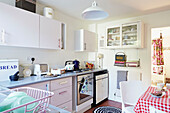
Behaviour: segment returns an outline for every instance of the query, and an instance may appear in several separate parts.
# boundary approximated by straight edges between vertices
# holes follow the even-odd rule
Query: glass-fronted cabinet
[[[142,22],[132,22],[134,23],[122,24],[118,27],[115,27],[107,28],[107,41],[106,48],[143,48],[143,26]]]
[[[108,28],[107,31],[107,47],[119,47],[121,43],[120,36],[120,27],[116,27],[112,28]]]

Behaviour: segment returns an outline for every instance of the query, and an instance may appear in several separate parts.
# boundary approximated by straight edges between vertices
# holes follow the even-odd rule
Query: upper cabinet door
[[[62,45],[61,42],[61,22],[51,19],[50,19],[46,17],[40,16],[40,48],[53,49],[60,49]]]
[[[93,52],[97,51],[97,45],[96,42],[97,44],[96,33],[90,31],[84,30],[84,50],[86,51]]]
[[[82,29],[79,30],[75,31],[75,49],[76,51],[80,51],[95,52],[97,50],[97,46],[96,42],[97,44],[96,33]]]
[[[23,10],[18,8],[1,3],[0,4],[0,40],[2,43],[2,34],[4,34],[4,36],[5,44],[9,46],[13,46],[28,47],[39,47],[39,15]],[[5,32],[1,34],[2,31],[4,31]]]

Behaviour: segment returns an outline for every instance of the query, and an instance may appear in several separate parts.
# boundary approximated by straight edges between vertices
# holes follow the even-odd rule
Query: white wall
[[[30,57],[32,56],[36,58],[35,64],[36,63],[41,63],[45,62],[49,64],[50,64],[51,67],[57,67],[55,66],[62,67],[63,67],[65,63],[66,60],[78,59],[78,60],[82,61],[82,65],[84,60],[85,61],[86,61],[88,57],[88,54],[83,52],[79,53],[74,52],[74,31],[78,29],[85,28],[86,30],[87,26],[86,23],[83,22],[77,19],[73,18],[55,10],[55,16],[54,18],[65,23],[66,25],[66,50],[52,50],[42,49],[26,48],[12,47],[8,47],[0,46],[0,59],[9,58],[15,59],[13,58],[19,59],[20,63],[21,64],[28,63],[32,63],[26,59],[28,58],[26,57]],[[37,5],[37,12],[42,15],[43,7],[46,5],[38,4]],[[13,5],[14,3],[14,1],[12,0],[8,0],[8,2],[5,0],[1,0],[0,2],[9,3],[7,4]]]
[[[133,21],[137,21],[140,20],[144,22],[145,26],[145,30],[144,35],[145,35],[144,46],[146,46],[142,49],[121,49],[111,50],[103,49],[99,49],[99,52],[104,54],[104,61],[103,59],[104,68],[107,68],[109,71],[110,76],[109,85],[109,98],[114,100],[115,99],[114,94],[116,91],[117,72],[117,70],[129,70],[130,74],[129,72],[131,81],[133,79],[137,79],[141,78],[136,76],[140,76],[138,75],[142,74],[142,79],[145,83],[147,87],[148,86],[151,84],[151,28],[161,27],[170,26],[170,11],[166,11],[164,12],[156,13],[142,16],[131,18],[124,19],[115,21],[111,21],[99,24],[97,24],[97,28],[93,28],[96,29],[97,29],[98,36],[102,36],[103,34],[106,38],[106,28],[109,27],[114,26],[120,23],[124,23]],[[141,67],[139,68],[121,68],[112,66],[114,65],[114,63],[115,53],[119,51],[122,51],[126,53],[127,57],[127,59],[138,59],[140,58],[141,63]]]

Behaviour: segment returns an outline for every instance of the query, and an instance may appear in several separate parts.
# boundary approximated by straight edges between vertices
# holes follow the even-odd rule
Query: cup
[[[157,83],[157,90],[160,91],[161,91],[164,86],[164,83]]]

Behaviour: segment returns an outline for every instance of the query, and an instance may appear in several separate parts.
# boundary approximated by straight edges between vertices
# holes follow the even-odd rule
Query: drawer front
[[[99,79],[108,77],[108,74],[104,74],[96,76],[96,79]]]
[[[40,83],[37,83],[29,85],[23,86],[26,87],[31,87],[39,89],[46,90],[50,91],[50,82],[44,82]]]
[[[51,100],[51,104],[55,106],[58,106],[72,100],[72,86],[64,88],[58,90],[52,91],[54,92],[54,96],[52,96]]]
[[[68,102],[63,104],[59,106],[56,107],[58,107],[65,110],[72,112],[72,101],[70,101]]]
[[[57,90],[62,88],[67,87],[72,85],[72,77],[67,77],[69,78],[65,78],[51,81],[51,88],[52,92],[53,90]]]

